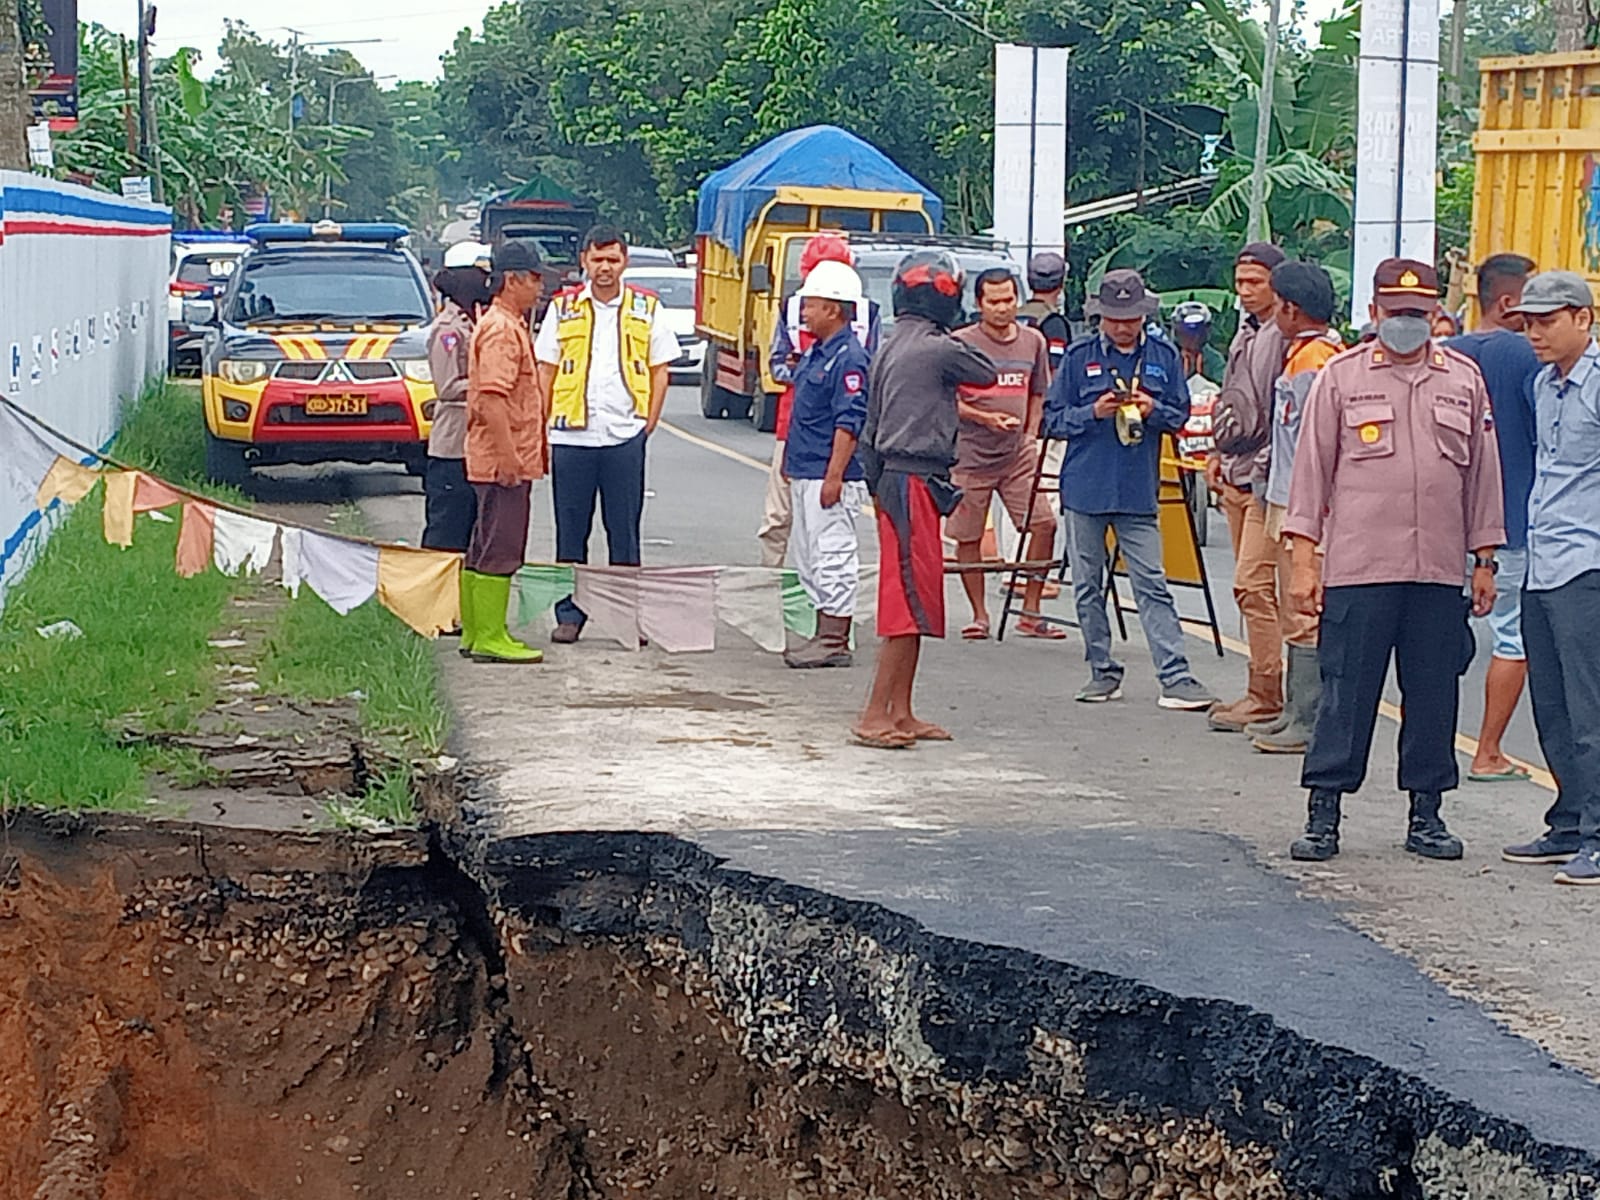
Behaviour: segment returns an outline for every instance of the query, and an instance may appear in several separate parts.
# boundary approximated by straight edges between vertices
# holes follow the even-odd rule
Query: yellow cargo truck
[[[1518,252],[1534,260],[1540,270],[1563,269],[1584,274],[1600,299],[1600,50],[1481,60],[1480,125],[1474,139],[1476,166],[1470,253],[1474,264],[1498,252]]]
[[[760,430],[772,431],[781,385],[771,377],[766,358],[785,298],[799,286],[799,255],[810,235],[824,229],[859,235],[906,235],[926,237],[937,232],[942,220],[941,200],[867,142],[835,126],[819,126],[784,133],[707,178],[699,192],[697,228],[696,324],[708,347],[702,379],[702,412],[709,418],[749,416]]]

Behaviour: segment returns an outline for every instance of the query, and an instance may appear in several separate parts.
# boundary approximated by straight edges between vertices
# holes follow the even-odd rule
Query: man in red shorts
[[[1047,501],[1033,502],[1033,490],[1039,455],[1038,434],[1050,375],[1047,342],[1038,330],[1018,324],[1018,279],[1007,267],[985,269],[974,282],[980,321],[962,329],[954,336],[984,352],[993,362],[999,379],[991,388],[962,387],[959,400],[960,430],[952,478],[963,497],[946,524],[946,534],[956,542],[957,563],[978,565],[992,497],[998,493],[1016,527],[1030,529],[1026,557],[1037,562],[1053,559],[1056,517]],[[1046,575],[1042,572],[1027,576],[1023,616],[1017,624],[1019,636],[1062,640],[1067,635],[1038,617]],[[987,640],[991,627],[986,601],[986,575],[973,569],[961,575],[974,617],[961,631],[965,640]]]
[[[960,495],[948,476],[956,457],[959,387],[992,387],[999,377],[991,360],[981,350],[952,336],[949,331],[962,312],[962,272],[954,257],[941,250],[918,250],[898,264],[892,284],[895,324],[870,367],[868,412],[860,452],[876,502],[880,551],[880,571],[877,624],[882,643],[871,694],[853,733],[860,744],[883,749],[907,749],[920,740],[951,740],[949,732],[912,715],[912,694],[922,637],[944,637],[943,547],[939,519],[953,512]]]

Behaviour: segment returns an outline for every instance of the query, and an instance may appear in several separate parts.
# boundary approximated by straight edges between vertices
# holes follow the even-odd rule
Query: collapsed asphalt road
[[[631,970],[668,971],[651,992],[714,979],[726,1044],[764,1055],[740,1013],[798,1013],[822,1031],[806,1038],[827,1046],[835,997],[819,1008],[791,970],[752,966],[752,946],[718,960],[706,897],[777,905],[764,946],[799,937],[806,981],[826,979],[829,962],[867,991],[843,1002],[845,1027],[878,1030],[847,1062],[872,1066],[894,1012],[932,1046],[927,1027],[1038,1023],[1068,996],[1071,1011],[1105,1013],[1082,988],[1184,1026],[1179,1051],[1135,1021],[1098,1060],[1094,1103],[1135,1127],[1082,1113],[1042,1134],[1011,1115],[891,1166],[932,1178],[930,1163],[947,1163],[951,1188],[980,1166],[1044,1195],[1583,1195],[1571,1176],[1591,1169],[1559,1147],[1600,1145],[1597,1091],[1575,1072],[1556,1069],[1531,1045],[1502,1031],[1466,996],[1592,1073],[1600,1063],[1587,1014],[1593,982],[1592,898],[1557,895],[1537,872],[1509,872],[1491,856],[1539,794],[1466,790],[1457,819],[1470,856],[1455,866],[1419,864],[1397,854],[1399,812],[1379,762],[1368,792],[1352,802],[1347,852],[1327,867],[1305,872],[1281,858],[1300,816],[1291,764],[1250,755],[1199,720],[1156,711],[1136,644],[1128,701],[1089,711],[1068,701],[1082,663],[1076,646],[949,644],[933,649],[923,695],[961,740],[888,759],[844,745],[843,727],[866,685],[866,670],[801,676],[730,636],[704,657],[636,654],[600,642],[554,653],[546,669],[516,673],[465,665],[442,653],[459,745],[477,777],[453,861],[444,870],[439,855],[411,848],[407,865],[363,852],[359,870],[325,865],[217,872],[210,855],[193,904],[222,922],[235,902],[278,901],[318,875],[348,901],[415,868],[436,900],[445,881],[488,983],[471,1016],[444,1019],[471,1031],[449,1054],[497,1046],[470,1071],[498,1123],[498,1087],[517,1072],[506,1048],[560,1018],[583,1025],[610,967],[562,968],[562,981],[581,980],[584,999],[506,1031],[509,967],[534,939],[611,938]],[[677,392],[653,449],[645,553],[650,561],[748,563],[769,445],[754,432],[701,421]],[[262,482],[257,499],[267,507],[313,520],[334,503],[358,501],[381,536],[414,539],[422,507],[416,482],[383,470],[292,472]],[[1013,1101],[1041,1085],[1028,1034],[981,1035],[976,1043],[939,1043],[941,1068],[963,1087],[999,1079]],[[85,1093],[52,1092],[71,1054],[52,1048],[17,1077],[38,1080],[48,1116],[41,1146],[73,1143],[73,1112],[128,1111],[127,1080],[112,1069]],[[861,1094],[846,1085],[834,1064],[807,1101],[782,1108],[799,1123],[773,1141],[726,1133],[755,1162],[783,1162],[794,1145],[814,1146],[825,1097],[908,1096],[893,1070]],[[550,1140],[523,1129],[581,1194],[621,1171],[621,1158],[596,1171],[585,1144],[608,1100],[597,1091],[565,1117],[552,1116]],[[370,1014],[328,1041],[327,1062],[289,1078],[254,1075],[287,1094],[364,1070],[352,1066],[340,1038],[366,1046],[398,1013],[389,999],[342,997],[334,1007]],[[854,957],[871,943],[917,944],[918,978],[969,995],[958,1008],[885,1006],[882,957]],[[184,977],[185,954],[215,967],[219,947],[180,925],[138,979]],[[841,1142],[806,1167],[803,1155],[786,1188],[825,1195],[851,1164]],[[1318,1082],[1249,1071],[1240,1056],[1311,1054]],[[434,1068],[449,1057],[436,1045],[437,996],[394,1028],[427,1045]],[[348,1133],[301,1141],[297,1163],[349,1149]],[[214,991],[183,1000],[185,1018],[238,1005]],[[385,940],[383,968],[405,978],[408,935]],[[1221,688],[1241,682],[1242,667],[1202,658],[1202,673]],[[1450,991],[1351,931],[1348,921],[1410,957]],[[1134,1158],[1105,1146],[1172,1141],[1167,1157]],[[310,942],[318,963],[341,955],[332,922]],[[403,1168],[397,1157],[346,1153],[344,1167]],[[209,1042],[219,1088],[236,1038]],[[695,847],[731,857],[755,876],[719,871]],[[531,557],[548,555],[548,523],[536,518]],[[726,1194],[765,1195],[765,1184],[722,1181]],[[816,947],[814,909],[840,929]],[[577,1030],[568,1044],[577,1061],[597,1061]],[[359,961],[372,921],[350,920]],[[19,949],[45,946],[54,931],[33,928]],[[665,849],[638,831],[670,831],[682,837]],[[1169,1063],[1153,1082],[1144,1049]],[[477,983],[451,983],[450,996],[479,995]],[[1240,1096],[1267,1097],[1241,1117]],[[395,929],[414,915],[397,903]]]

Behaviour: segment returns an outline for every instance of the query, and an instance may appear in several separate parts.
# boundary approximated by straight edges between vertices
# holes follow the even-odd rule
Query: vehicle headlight
[[[427,359],[418,359],[414,360],[404,360],[399,364],[405,377],[413,382],[430,383],[434,380],[430,364]]]
[[[264,379],[269,371],[267,362],[251,360],[222,360],[219,364],[218,373],[223,380],[235,384],[250,384]]]

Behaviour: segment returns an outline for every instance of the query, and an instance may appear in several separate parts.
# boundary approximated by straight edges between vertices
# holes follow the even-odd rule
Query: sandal
[[[907,733],[907,735],[918,741],[950,742],[955,740],[953,734],[942,727],[926,722],[918,721],[915,730]]]
[[[1041,620],[1022,619],[1017,622],[1016,630],[1019,637],[1047,640],[1067,640],[1068,636],[1065,631],[1056,626]]]
[[[856,744],[869,748],[887,750],[902,750],[914,748],[916,740],[915,736],[895,731],[883,733],[869,733],[856,729],[851,729],[852,739]]]
[[[974,621],[963,627],[961,631],[962,640],[971,640],[976,641],[989,639],[991,635],[991,624],[987,621]]]

